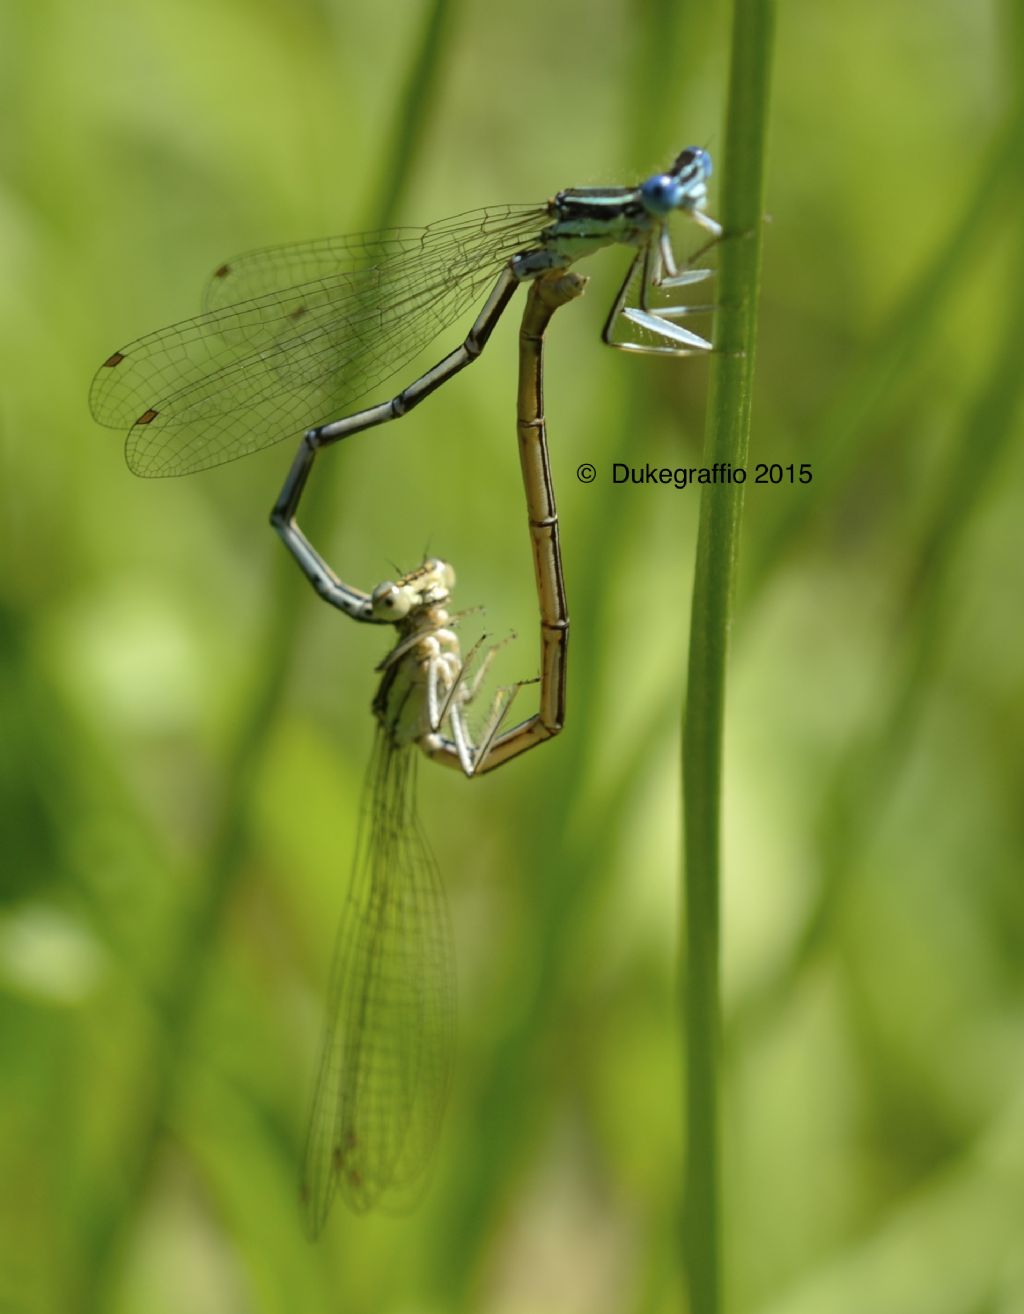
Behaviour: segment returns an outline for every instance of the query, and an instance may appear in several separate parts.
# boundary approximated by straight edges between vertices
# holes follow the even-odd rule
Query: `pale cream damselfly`
[[[450,605],[455,573],[450,564],[433,558],[400,579],[379,584],[369,595],[342,583],[297,527],[294,516],[314,455],[304,442],[274,517],[283,538],[329,601],[344,595],[353,619],[394,626],[397,641],[378,667],[382,679],[372,706],[378,727],[364,794],[356,852],[332,970],[325,1038],[304,1160],[302,1195],[308,1232],[319,1234],[337,1188],[354,1210],[408,1206],[422,1189],[442,1121],[452,1068],[455,998],[452,939],[441,877],[417,813],[415,781],[419,753],[473,777],[492,770],[556,734],[563,727],[568,620],[543,407],[542,338],[554,310],[581,294],[585,281],[574,272],[540,276],[531,286],[520,334],[517,428],[540,615],[539,711],[511,729],[503,728],[519,684],[498,690],[478,737],[471,730],[467,713],[482,687],[495,647],[478,658],[480,643],[463,658]]]

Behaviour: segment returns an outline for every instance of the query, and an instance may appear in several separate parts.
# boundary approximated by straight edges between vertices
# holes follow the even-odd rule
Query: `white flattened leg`
[[[706,353],[712,350],[712,343],[700,335],[683,328],[660,315],[637,309],[627,308],[622,311],[622,318],[641,327],[666,342],[677,343],[690,351],[679,351],[668,348],[675,355]],[[707,307],[689,308],[676,307],[669,310],[676,314],[699,313],[711,309]],[[647,350],[657,350],[657,348],[646,348],[637,344],[615,343],[619,348],[630,348],[640,351]]]
[[[606,344],[621,350],[676,356],[704,354],[712,350],[712,343],[701,335],[671,322],[689,315],[710,314],[714,309],[714,305],[702,304],[657,305],[653,293],[701,283],[712,277],[714,271],[705,267],[679,269],[667,231],[664,227],[635,258],[613,304],[604,328],[603,339]],[[635,335],[616,337],[616,330],[623,326],[643,331],[644,337]],[[639,283],[638,305],[627,305],[631,291]],[[704,246],[693,258],[697,258],[708,246]]]

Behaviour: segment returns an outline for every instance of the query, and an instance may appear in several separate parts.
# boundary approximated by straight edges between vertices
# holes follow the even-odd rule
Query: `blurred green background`
[[[693,490],[610,485],[610,463],[698,464],[708,366],[608,353],[597,335],[624,253],[591,262],[588,296],[556,318],[548,348],[548,407],[572,617],[569,723],[561,739],[480,782],[421,770],[421,808],[447,881],[458,946],[460,1013],[456,1077],[429,1194],[408,1217],[354,1219],[338,1205],[318,1246],[303,1239],[295,1193],[329,963],[373,730],[368,707],[384,639],[320,605],[266,525],[292,450],[287,445],[189,480],[140,482],[125,469],[117,436],[94,426],[85,405],[91,372],[116,346],[196,311],[203,278],[239,249],[373,226],[387,206],[413,224],[484,203],[542,200],[562,186],[637,180],[692,142],[720,148],[730,8],[668,0],[355,4],[273,0],[13,0],[0,17],[0,333],[3,342],[0,622],[0,1314],[273,1314],[284,1312],[623,1314],[680,1310],[681,1048],[677,1011],[679,719],[697,500]],[[1021,347],[1024,337],[1019,5],[802,2],[779,9],[752,461],[813,463],[811,487],[749,487],[732,660],[726,784],[726,1267],[730,1309],[770,1314],[1017,1314],[1024,1309],[1024,901]],[[502,674],[536,673],[536,620],[513,428],[515,309],[481,362],[404,421],[331,452],[317,466],[322,548],[345,577],[366,587],[434,551],[457,565],[461,606],[486,605],[480,629],[518,632]],[[593,486],[575,480],[580,461],[598,466]]]

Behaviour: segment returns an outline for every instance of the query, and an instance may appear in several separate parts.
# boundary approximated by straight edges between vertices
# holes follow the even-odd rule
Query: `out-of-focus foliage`
[[[706,367],[607,353],[597,334],[623,255],[595,260],[587,297],[555,320],[548,350],[548,407],[573,621],[569,723],[563,738],[481,782],[421,770],[422,810],[447,880],[459,952],[459,1064],[431,1190],[412,1215],[355,1220],[338,1209],[318,1247],[302,1238],[295,1187],[333,935],[353,843],[380,640],[319,605],[265,524],[291,454],[284,446],[188,481],[138,482],[85,409],[90,373],[121,342],[196,311],[201,279],[232,251],[370,225],[400,169],[401,218],[413,224],[488,202],[542,199],[559,187],[642,177],[689,143],[719,141],[729,19],[724,5],[461,3],[442,28],[419,145],[391,149],[427,11],[414,4],[14,1],[0,17],[0,337],[2,341],[0,653],[0,1310],[3,1314],[328,1311],[613,1314],[679,1309],[680,1041],[677,1010],[678,712],[697,495],[668,486],[612,485],[610,464],[698,465]],[[926,6],[785,4],[779,12],[753,461],[812,464],[810,486],[749,486],[730,704],[726,789],[727,1276],[733,1309],[759,1314],[1008,1314],[1024,1303],[1022,756],[1022,552],[1020,115],[1011,88],[1024,80],[1020,26],[972,0]],[[514,310],[481,362],[405,420],[328,454],[314,470],[328,504],[322,546],[344,576],[366,587],[437,552],[457,565],[466,636],[516,629],[500,678],[534,674],[536,620],[514,441]],[[593,486],[574,479],[581,461],[598,466]]]

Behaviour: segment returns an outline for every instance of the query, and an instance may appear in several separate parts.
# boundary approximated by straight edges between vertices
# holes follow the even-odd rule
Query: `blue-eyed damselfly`
[[[677,211],[693,220],[716,240],[722,229],[703,212],[712,162],[706,150],[689,146],[668,169],[635,186],[565,189],[545,204],[502,206],[473,211],[419,229],[405,228],[264,248],[218,267],[207,288],[205,314],[144,336],[109,356],[94,377],[89,401],[97,422],[127,430],[126,455],[130,469],[143,476],[181,475],[227,462],[305,431],[317,447],[399,417],[479,355],[518,285],[617,243],[637,252],[604,325],[604,341],[620,348],[675,355],[706,352],[711,343],[675,321],[706,307],[657,304],[656,293],[699,282],[709,270],[677,267],[667,223]],[[352,413],[349,408],[417,355],[486,293],[486,299],[463,343],[390,400]]]

